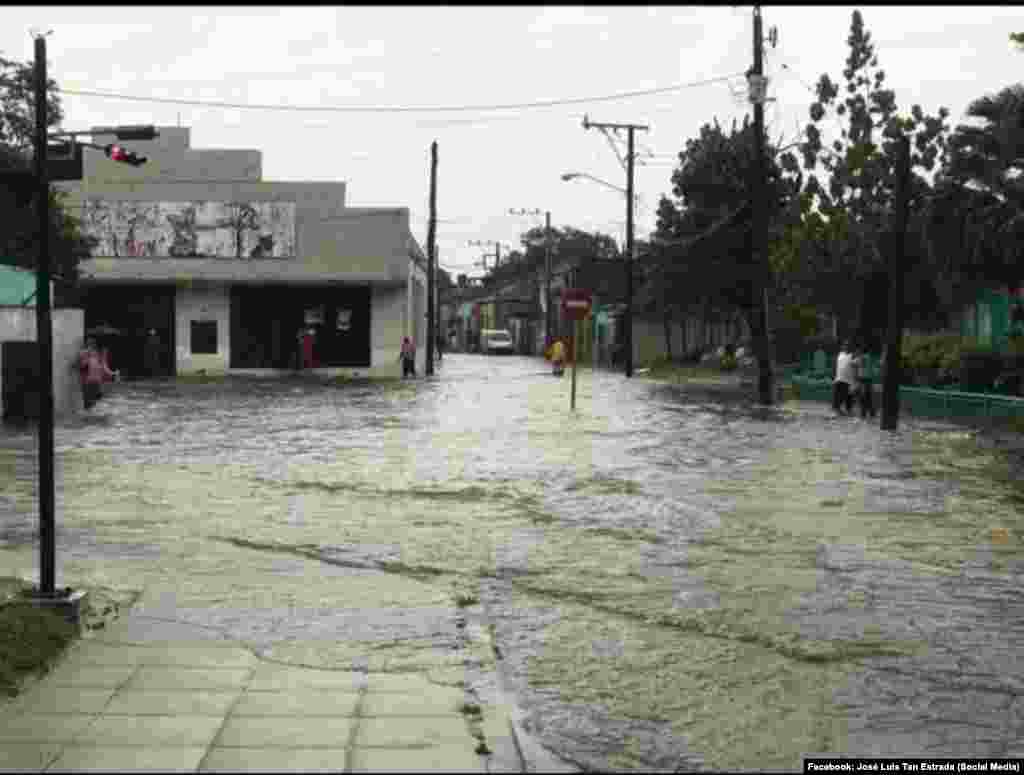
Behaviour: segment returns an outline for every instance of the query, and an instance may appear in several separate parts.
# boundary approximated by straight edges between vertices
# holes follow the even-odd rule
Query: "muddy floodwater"
[[[1019,461],[952,424],[908,418],[894,434],[857,419],[834,418],[825,404],[792,402],[770,409],[694,387],[681,388],[617,374],[581,372],[575,413],[569,413],[569,380],[549,377],[541,360],[449,354],[433,380],[336,385],[298,380],[122,384],[90,414],[57,429],[58,583],[131,592],[147,613],[190,622],[241,639],[269,660],[346,669],[358,663],[379,670],[427,669],[439,683],[464,677],[467,648],[482,671],[498,670],[537,740],[580,768],[651,771],[800,769],[803,754],[912,756],[1021,756],[1024,749],[1024,504]],[[37,575],[36,440],[31,430],[0,430],[0,575]],[[469,614],[471,643],[461,643],[452,610]]]

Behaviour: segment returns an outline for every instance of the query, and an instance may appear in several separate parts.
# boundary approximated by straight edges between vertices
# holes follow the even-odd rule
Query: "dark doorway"
[[[309,326],[315,330],[314,357],[319,367],[351,367],[368,368],[370,364],[370,319],[371,289],[367,286],[338,286],[309,288],[286,286],[234,286],[231,291],[230,368],[295,368],[299,351],[299,333]],[[306,324],[306,312],[315,312],[316,322]]]
[[[84,288],[82,294],[86,332],[103,325],[118,330],[117,334],[97,337],[99,344],[110,348],[111,368],[121,371],[123,378],[172,377],[176,372],[175,343],[175,304],[176,290],[174,285],[110,285]],[[150,330],[155,331],[155,337],[150,337]],[[147,359],[147,349],[153,353]]]
[[[0,344],[0,360],[2,360],[2,373],[0,377],[2,384],[2,420],[38,420],[40,413],[40,351],[37,342],[11,341]]]

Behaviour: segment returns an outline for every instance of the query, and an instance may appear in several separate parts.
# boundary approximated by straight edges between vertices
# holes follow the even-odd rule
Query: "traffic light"
[[[126,163],[136,167],[146,163],[147,157],[140,156],[133,152],[126,149],[119,145],[111,144],[105,146],[104,150],[107,157],[114,161]]]

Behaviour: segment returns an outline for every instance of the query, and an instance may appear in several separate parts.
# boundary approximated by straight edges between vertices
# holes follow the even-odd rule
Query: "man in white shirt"
[[[855,382],[854,364],[849,344],[844,342],[837,357],[836,374],[834,381],[833,400],[833,408],[838,414],[852,415],[853,403],[853,396],[851,390]]]

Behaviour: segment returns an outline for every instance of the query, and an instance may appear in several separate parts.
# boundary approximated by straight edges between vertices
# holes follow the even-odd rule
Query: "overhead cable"
[[[439,106],[306,106],[239,103],[132,95],[76,89],[59,88],[53,89],[63,94],[144,102],[207,107],[278,111],[350,113],[417,113],[519,110],[551,107],[564,105],[614,101],[677,91],[726,81],[740,74],[735,74],[657,88],[630,91],[609,95],[539,101],[534,102],[485,105]]]

